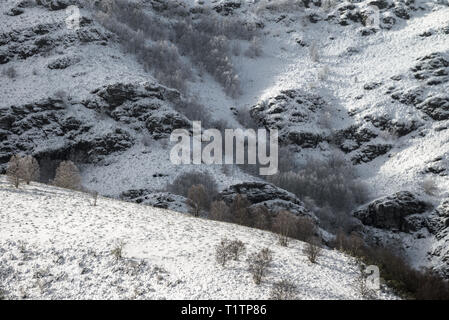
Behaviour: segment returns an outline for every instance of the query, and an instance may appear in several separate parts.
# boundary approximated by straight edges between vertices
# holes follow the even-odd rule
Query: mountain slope
[[[189,76],[182,83],[186,88],[173,89],[132,47],[98,16],[98,9],[87,6],[83,0],[33,1],[6,0],[0,4],[0,63],[5,74],[0,79],[0,170],[4,172],[8,160],[13,153],[33,154],[41,163],[42,181],[46,182],[53,177],[56,165],[62,160],[72,159],[81,168],[84,186],[101,194],[118,198],[127,194],[138,194],[138,201],[161,198],[159,192],[179,174],[192,169],[211,172],[222,191],[242,183],[260,182],[262,178],[252,176],[236,167],[228,174],[222,166],[175,166],[169,160],[169,134],[174,128],[190,127],[190,123],[209,112],[212,126],[233,128],[250,126],[239,116],[245,115],[260,126],[281,129],[283,146],[289,150],[300,165],[309,157],[326,160],[340,150],[353,170],[370,188],[372,198],[380,198],[408,190],[431,204],[424,223],[418,223],[412,232],[363,225],[362,233],[374,235],[379,245],[386,245],[391,238],[398,239],[404,252],[416,267],[437,267],[437,271],[447,270],[447,210],[438,210],[448,199],[449,107],[449,7],[445,1],[417,0],[335,1],[329,6],[319,0],[251,1],[224,1],[129,0],[120,3],[135,3],[140,12],[162,23],[142,38],[141,25],[131,21],[123,28],[150,47],[181,53],[179,58],[170,60],[168,64],[188,66]],[[235,26],[236,21],[255,30],[239,38],[230,32],[212,34],[209,39],[200,38],[190,43],[206,53],[201,57],[194,57],[178,38],[179,22],[195,21],[213,31],[216,26]],[[215,72],[202,66],[211,54],[200,46],[213,38],[219,49],[233,47],[227,54],[217,56],[232,65],[239,79],[241,95],[230,96]],[[79,30],[67,29],[65,7],[70,4],[79,5],[82,18]],[[378,6],[379,24],[371,27],[367,22],[369,6]],[[435,194],[426,196],[425,180],[431,180],[439,189]],[[169,34],[161,46],[158,35]],[[112,1],[100,0],[91,3],[109,5]],[[16,76],[8,76],[8,67],[16,70]],[[163,54],[159,54],[160,65],[167,64]],[[253,43],[256,47],[249,55],[247,50]],[[178,202],[173,208],[184,208]]]
[[[293,240],[288,248],[279,246],[273,234],[235,225],[194,218],[174,212],[99,197],[97,206],[93,206],[89,195],[39,184],[12,189],[2,175],[0,183],[0,272],[0,284],[8,298],[64,299],[133,298],[142,299],[267,299],[273,282],[286,278],[294,282],[298,288],[298,299],[360,299],[356,284],[359,271],[353,259],[334,250],[325,250],[317,264],[311,264],[302,252],[305,243]],[[274,252],[274,260],[266,280],[259,286],[255,285],[247,269],[245,258],[230,262],[224,269],[215,262],[215,246],[224,237],[241,240],[247,245],[247,254],[268,247]],[[111,252],[116,246],[117,241],[124,241],[123,258],[117,262]],[[383,299],[395,298],[392,294],[381,293],[379,297]]]

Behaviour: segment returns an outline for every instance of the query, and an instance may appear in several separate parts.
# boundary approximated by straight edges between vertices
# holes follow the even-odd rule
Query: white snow
[[[302,251],[304,243],[294,240],[287,248],[279,246],[274,234],[236,225],[195,218],[178,213],[101,197],[94,207],[90,195],[35,183],[15,189],[1,176],[0,182],[0,285],[7,297],[26,299],[268,299],[273,282],[286,278],[297,284],[298,299],[361,299],[356,286],[359,269],[354,259],[334,250],[324,250],[317,264],[310,263]],[[242,240],[246,245],[248,254],[268,246],[274,253],[274,259],[268,275],[261,285],[255,285],[248,271],[245,257],[231,262],[224,269],[215,262],[215,246],[223,237]],[[123,258],[117,261],[111,252],[120,242],[124,243]],[[382,290],[379,294],[379,299],[392,299],[397,297]]]

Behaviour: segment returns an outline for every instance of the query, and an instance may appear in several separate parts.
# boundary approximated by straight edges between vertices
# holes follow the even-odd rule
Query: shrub
[[[22,174],[21,157],[18,155],[13,155],[7,165],[6,175],[8,180],[14,187],[18,188],[20,183],[21,177],[24,175]]]
[[[36,181],[39,179],[40,175],[40,169],[39,164],[35,158],[29,155],[24,157],[23,157],[20,162],[22,167],[21,170],[21,177],[28,185],[32,181]]]
[[[125,245],[125,242],[121,240],[119,241],[118,241],[114,248],[111,252],[111,253],[117,261],[122,259],[123,257],[123,249]]]
[[[304,253],[307,257],[311,263],[316,263],[318,258],[320,255],[322,249],[321,247],[321,243],[319,239],[315,237],[311,237],[306,244],[304,249]]]
[[[69,189],[79,190],[81,187],[81,177],[78,169],[75,164],[71,161],[62,161],[59,165],[56,170],[55,179],[54,177],[53,184],[56,186]]]
[[[296,293],[297,289],[295,284],[287,279],[283,279],[283,280],[277,282],[273,284],[270,294],[270,299],[273,300],[292,300],[296,299]]]
[[[228,246],[231,257],[235,260],[239,260],[240,255],[244,253],[246,249],[245,245],[242,241],[238,240],[234,240],[230,242]]]
[[[231,254],[229,250],[229,240],[225,238],[221,240],[221,241],[216,247],[216,259],[217,263],[221,265],[224,268],[227,262],[231,258]]]
[[[254,282],[258,285],[262,282],[268,271],[268,269],[273,259],[273,254],[271,250],[267,248],[263,248],[260,252],[251,254],[248,258],[247,263],[248,261],[248,271],[252,274]]]
[[[202,211],[208,208],[210,204],[209,201],[208,196],[205,189],[203,185],[199,184],[201,185],[194,185],[189,189],[188,194],[187,204],[191,207],[191,213],[196,217],[198,217]]]

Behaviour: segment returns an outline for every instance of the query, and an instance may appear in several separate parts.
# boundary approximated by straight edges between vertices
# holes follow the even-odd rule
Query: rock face
[[[418,216],[429,209],[429,205],[425,202],[419,199],[413,194],[407,191],[402,191],[395,194],[375,200],[367,205],[365,207],[354,212],[354,216],[360,220],[365,225],[381,229],[406,232],[418,230],[425,226],[425,221]]]
[[[432,246],[432,250],[429,252],[429,256],[434,262],[435,269],[443,276],[449,280],[449,199],[443,199],[440,204],[435,210],[429,217],[429,229],[436,239],[436,243]]]
[[[317,95],[300,90],[284,90],[277,95],[259,103],[251,108],[250,113],[259,126],[279,130],[279,141],[284,144],[293,144],[305,148],[313,148],[326,139],[326,130],[318,130],[319,122],[322,121],[322,114],[326,104],[323,98]]]
[[[293,194],[268,183],[258,182],[247,182],[244,183],[233,185],[225,189],[219,194],[219,198],[229,205],[231,204],[233,200],[238,194],[246,196],[247,200],[252,204],[251,207],[254,207],[262,205],[266,207],[272,212],[277,212],[283,210],[287,210],[294,214],[301,216],[308,217],[316,221],[318,221],[314,214],[307,210],[302,202]]]
[[[87,163],[96,163],[112,153],[127,150],[134,144],[136,135],[147,133],[156,139],[165,137],[176,128],[189,127],[190,121],[173,109],[173,104],[178,102],[180,98],[179,92],[151,82],[144,83],[118,83],[107,85],[92,91],[91,95],[80,103],[61,93],[57,94],[53,97],[22,105],[0,108],[0,165],[5,164],[13,154],[18,153],[34,154],[38,159],[63,160],[74,157],[78,162]],[[104,129],[97,130],[98,122],[106,124]],[[81,111],[70,115],[66,110],[73,109]],[[38,141],[46,141],[44,150],[40,147]]]

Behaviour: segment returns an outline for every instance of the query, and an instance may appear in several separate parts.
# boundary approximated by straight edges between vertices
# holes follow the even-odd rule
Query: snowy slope
[[[259,57],[251,58],[242,53],[249,44],[240,40],[241,52],[230,57],[240,77],[242,95],[233,98],[227,95],[220,84],[207,73],[203,75],[192,65],[193,78],[187,82],[188,91],[197,97],[216,120],[225,120],[232,128],[239,125],[232,110],[246,110],[265,101],[272,101],[283,91],[291,89],[318,95],[326,102],[326,109],[313,113],[303,110],[312,122],[288,125],[290,113],[277,114],[286,125],[285,131],[303,131],[321,136],[322,140],[315,148],[292,146],[298,160],[310,155],[325,159],[333,151],[332,136],[338,134],[347,135],[348,128],[369,132],[367,140],[355,141],[349,138],[336,147],[345,149],[347,161],[362,159],[368,154],[366,161],[354,161],[354,169],[371,188],[372,198],[407,190],[423,195],[422,181],[428,177],[437,183],[440,192],[428,199],[435,207],[448,196],[449,119],[434,119],[420,109],[420,103],[404,103],[391,97],[412,91],[414,95],[422,91],[423,97],[448,94],[449,84],[444,74],[449,68],[438,70],[446,81],[438,85],[429,85],[412,71],[423,57],[437,53],[447,57],[449,50],[449,6],[430,0],[336,1],[336,7],[326,10],[312,4],[319,1],[187,1],[165,0],[156,3],[176,3],[196,9],[206,5],[214,7],[233,3],[241,6],[229,14],[245,21],[262,25],[259,35],[262,53]],[[169,162],[170,145],[165,138],[151,142],[149,146],[142,141],[148,131],[141,123],[126,123],[81,104],[85,99],[92,99],[92,91],[106,85],[151,82],[156,81],[152,74],[146,71],[133,55],[125,52],[116,39],[94,19],[82,28],[82,35],[89,35],[89,41],[80,41],[80,34],[65,28],[66,10],[51,11],[41,6],[26,7],[18,17],[2,14],[22,1],[8,0],[0,2],[0,34],[15,34],[9,48],[0,41],[0,56],[8,49],[25,44],[34,48],[34,42],[45,38],[54,44],[51,50],[22,58],[16,55],[1,68],[13,66],[18,72],[16,79],[0,76],[0,154],[3,166],[13,152],[35,154],[41,161],[43,154],[55,162],[69,158],[68,146],[82,156],[96,146],[90,142],[101,140],[117,129],[124,131],[113,142],[129,137],[129,145],[122,149],[106,150],[100,161],[81,160],[76,163],[82,168],[83,186],[117,198],[122,193],[132,189],[158,191],[182,172],[194,169],[212,172],[221,190],[236,183],[258,180],[236,168],[232,175],[226,175],[219,166],[175,166]],[[69,106],[54,116],[57,120],[74,118],[90,129],[85,132],[60,132],[58,120],[41,126],[48,114],[37,114],[35,122],[22,119],[21,107],[52,96],[62,89],[70,96]],[[361,21],[350,21],[345,26],[339,22],[339,15],[346,12],[350,2],[363,9],[370,3],[389,4],[381,12],[382,26],[366,36],[361,35],[367,29]],[[401,233],[389,235],[405,241],[404,247],[414,259],[416,267],[433,265],[429,256],[436,240],[424,230],[415,235]],[[49,69],[47,64],[64,57],[77,57],[80,61],[64,69]],[[9,132],[8,111],[19,110],[15,121],[22,125]],[[393,14],[396,4],[399,8],[411,6],[406,19]],[[137,1],[148,14],[159,14],[151,8],[153,1]],[[39,30],[41,25],[49,26],[49,33],[29,35],[30,30]],[[312,59],[309,50],[312,45],[316,46],[319,59]],[[81,10],[82,17],[93,18],[92,12],[85,8]],[[411,130],[400,135],[396,135],[396,128],[403,126]],[[88,142],[88,149],[70,145],[74,141],[81,144]],[[308,7],[285,4],[307,2]],[[165,108],[172,108],[169,102],[160,102]],[[378,122],[385,119],[385,124],[378,126]],[[387,24],[393,17],[395,24]],[[441,102],[442,111],[448,110]],[[229,17],[219,14],[221,20]],[[376,150],[369,154],[372,147]]]
[[[273,234],[235,225],[199,219],[177,213],[100,197],[97,206],[91,206],[92,199],[85,194],[34,183],[13,190],[7,183],[2,175],[0,185],[0,285],[9,298],[68,299],[238,299],[267,299],[272,283],[286,277],[297,285],[299,299],[360,299],[355,283],[359,271],[353,259],[337,251],[325,250],[317,265],[311,264],[301,251],[305,244],[294,240],[288,248],[279,246]],[[216,265],[214,246],[224,237],[241,240],[247,245],[247,254],[268,246],[274,253],[274,261],[267,278],[260,286],[254,284],[246,268],[245,258],[230,263],[226,268]],[[117,262],[111,253],[119,241],[124,241],[123,259]],[[392,294],[380,293],[379,298],[384,299],[394,298]]]

